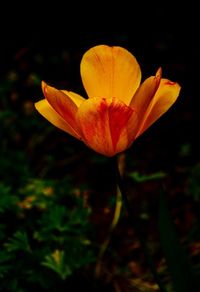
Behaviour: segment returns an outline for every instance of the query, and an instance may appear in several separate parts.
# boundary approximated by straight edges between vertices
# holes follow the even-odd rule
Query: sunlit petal
[[[96,151],[107,156],[111,156],[126,149],[128,141],[127,136],[122,134],[125,128],[127,123],[130,118],[134,113],[132,109],[127,106],[123,103],[114,99],[108,99],[94,98],[86,100],[79,108],[77,114],[77,120],[79,121],[82,134],[86,144]]]
[[[79,130],[77,126],[76,119],[77,106],[68,95],[57,89],[48,85],[44,82],[42,82],[42,87],[44,95],[49,103],[56,112],[73,128],[75,132],[79,133]]]
[[[136,91],[140,83],[141,79],[141,72],[140,67],[136,59],[130,52],[123,48],[119,47],[111,47],[104,45],[100,45],[92,48],[87,51],[84,55],[81,62],[81,75],[83,83],[89,97],[91,98],[95,97],[104,98],[112,98],[114,97],[124,102],[128,105],[132,97]]]
[[[80,139],[80,137],[73,129],[51,106],[46,99],[44,99],[35,103],[35,106],[39,113],[51,123],[55,126],[64,131],[68,133],[76,138]]]
[[[181,89],[179,84],[175,82],[171,82],[170,80],[166,79],[161,79],[161,81],[157,91],[156,92],[145,113],[144,114],[143,119],[141,122],[140,127],[138,131],[137,136],[141,135],[146,129],[150,126],[162,115],[169,109],[176,100],[179,95]]]
[[[146,113],[147,109],[151,102],[157,90],[160,83],[161,77],[161,68],[157,71],[156,76],[152,76],[146,79],[140,86],[133,97],[130,103],[130,107],[134,109],[135,110],[137,114],[138,122],[141,124],[144,118],[144,114]]]
[[[122,102],[119,101],[115,99],[111,99],[113,100],[108,105],[109,123],[112,140],[113,146],[114,151],[120,152],[126,148],[127,148],[128,142],[128,132],[127,135],[127,139],[125,136],[123,130],[127,128],[126,127],[129,122],[134,116],[135,119],[135,113],[131,108],[127,106]]]
[[[82,102],[85,101],[85,98],[84,98],[80,95],[71,91],[63,90],[61,90],[63,93],[69,97],[70,97],[71,100],[75,103],[78,108]]]

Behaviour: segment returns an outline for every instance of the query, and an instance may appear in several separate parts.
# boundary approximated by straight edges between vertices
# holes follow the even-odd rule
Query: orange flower
[[[73,92],[64,90],[59,90],[42,82],[42,88],[45,98],[35,104],[36,108],[49,122],[78,139],[82,140],[86,144],[95,151],[107,156],[112,156],[127,149],[138,136],[140,135],[162,115],[167,111],[176,100],[180,91],[180,87],[177,83],[161,78],[161,68],[157,71],[156,75],[148,78],[141,84],[141,72],[140,67],[136,59],[130,52],[123,48],[118,46],[110,47],[106,45],[98,45],[88,50],[83,56],[80,68],[82,80],[85,89],[89,98],[87,99]]]

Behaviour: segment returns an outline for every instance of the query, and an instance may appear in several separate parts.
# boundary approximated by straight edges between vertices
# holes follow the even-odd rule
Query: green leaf
[[[161,244],[163,249],[167,265],[171,276],[172,282],[173,288],[174,286],[174,291],[178,292],[182,292],[199,291],[197,288],[197,283],[195,282],[195,278],[193,274],[192,269],[190,262],[179,241],[178,235],[172,218],[168,208],[167,203],[166,197],[163,190],[160,194],[159,207],[159,227]]]
[[[65,255],[64,251],[56,250],[55,251],[55,252],[49,255],[46,255],[45,257],[45,261],[41,264],[51,269],[57,273],[61,278],[63,280],[64,280],[69,276],[73,273],[72,272],[70,268],[65,262]]]
[[[16,207],[17,197],[12,195],[11,191],[11,187],[1,182],[0,183],[0,214],[15,207]]]
[[[8,252],[19,250],[26,251],[30,252],[30,248],[27,235],[25,232],[21,231],[17,231],[14,235],[13,238],[9,239],[9,241],[3,245],[6,247],[6,248]]]
[[[4,250],[0,250],[0,279],[4,277],[4,275],[10,270],[11,264],[9,264],[13,262],[16,259],[12,257],[14,256],[8,253]]]
[[[131,177],[135,182],[140,183],[152,180],[160,179],[164,177],[166,177],[166,173],[165,173],[161,171],[147,175],[143,175],[136,171],[135,172],[131,172],[129,175],[129,177]]]

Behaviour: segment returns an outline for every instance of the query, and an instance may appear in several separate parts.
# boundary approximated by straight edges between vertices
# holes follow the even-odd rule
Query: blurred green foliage
[[[0,271],[1,287],[5,291],[26,291],[32,285],[36,288],[42,288],[48,291],[53,291],[53,287],[59,287],[62,281],[73,274],[77,270],[85,267],[94,262],[96,257],[96,251],[91,240],[92,228],[90,221],[91,208],[85,207],[83,197],[79,196],[72,192],[73,188],[67,180],[63,181],[47,181],[43,180],[31,180],[23,187],[15,190],[15,196],[12,195],[11,190],[5,185],[1,184],[1,199],[0,203],[1,231]]]
[[[40,167],[40,161],[35,161],[37,154],[36,146],[43,142],[49,134],[54,130],[52,126],[44,123],[39,119],[35,118],[33,103],[30,98],[19,103],[18,96],[12,95],[16,84],[16,74],[10,74],[1,86],[0,132],[1,139],[0,150],[0,247],[0,291],[34,291],[41,288],[45,291],[60,291],[65,280],[79,270],[84,269],[95,261],[97,251],[92,242],[93,229],[90,218],[92,209],[87,205],[84,195],[84,188],[78,189],[74,187],[70,176],[64,176],[59,179],[44,177],[47,171],[53,167],[51,156],[47,153],[47,162],[45,167]],[[38,86],[38,76],[34,80],[33,87]]]

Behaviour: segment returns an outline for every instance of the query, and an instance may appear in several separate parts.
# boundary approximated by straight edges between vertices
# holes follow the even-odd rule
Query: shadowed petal
[[[120,152],[126,148],[127,148],[128,142],[128,136],[127,129],[124,133],[123,130],[125,129],[131,118],[136,116],[134,112],[131,108],[127,106],[123,103],[118,101],[115,99],[113,99],[111,105],[110,103],[108,108],[109,118],[109,123],[113,146],[114,151]],[[124,135],[127,134],[127,137]]]
[[[136,137],[138,130],[139,118],[138,120],[137,110],[136,112],[133,108],[133,113],[129,120],[128,121],[126,127],[127,139],[128,143],[128,147],[132,144]]]
[[[136,110],[139,119],[143,116],[147,109],[149,105],[157,90],[160,83],[161,77],[161,68],[157,71],[156,76],[152,76],[146,79],[140,86],[137,90],[131,101],[129,106]]]
[[[103,98],[112,98],[114,97],[122,101],[128,105],[132,97],[136,91],[140,83],[141,79],[141,72],[140,67],[136,59],[130,52],[123,48],[119,47],[111,47],[104,45],[99,45],[88,50],[83,56],[81,63],[81,75],[84,87],[89,97],[92,98],[96,97]]]
[[[51,123],[55,126],[64,131],[68,133],[76,138],[80,139],[80,137],[73,129],[51,106],[46,99],[44,99],[37,102],[36,101],[35,106],[39,113],[44,117]]]
[[[132,109],[127,106],[123,103],[114,99],[107,99],[93,98],[85,101],[79,108],[77,114],[77,118],[79,121],[85,143],[89,146],[94,150],[98,152],[107,156],[111,156],[126,149],[127,147],[128,140],[126,136],[121,134],[125,128],[128,121],[132,115],[134,113]],[[120,137],[122,139],[119,141]]]
[[[157,91],[156,92],[145,113],[144,116],[143,120],[141,122],[139,130],[137,134],[137,138],[140,135],[150,126],[162,115],[169,109],[176,100],[180,92],[181,87],[180,87],[178,83],[165,79],[161,79],[160,84]]]
[[[57,89],[48,85],[44,82],[42,82],[42,87],[44,95],[51,106],[74,130],[74,131],[78,133],[79,131],[78,126],[77,128],[76,118],[75,118],[77,110],[77,106],[68,95]]]
[[[85,98],[84,98],[80,95],[71,91],[63,90],[61,90],[63,93],[69,97],[70,97],[71,100],[75,103],[78,108],[82,102],[85,101]]]

